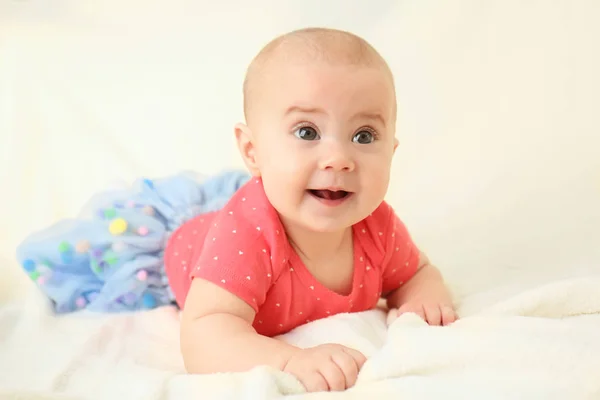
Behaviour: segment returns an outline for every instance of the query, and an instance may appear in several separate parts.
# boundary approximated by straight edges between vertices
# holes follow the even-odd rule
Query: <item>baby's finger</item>
[[[334,391],[342,391],[346,389],[346,378],[344,373],[333,359],[331,359],[319,367],[319,372],[324,378],[328,386],[329,390]]]
[[[350,355],[356,364],[359,371],[367,360],[365,356],[360,352],[354,349],[347,347],[343,347],[344,352],[345,352]]]
[[[457,320],[458,318],[453,308],[449,306],[441,306],[442,322],[443,325],[445,326],[449,325]]]
[[[306,371],[301,374],[296,376],[308,392],[315,392],[328,391],[329,387],[325,378],[317,371]]]
[[[350,354],[342,351],[333,353],[331,357],[333,361],[340,369],[343,373],[345,378],[345,389],[353,386],[356,381],[358,375],[359,369],[358,365]]]
[[[421,305],[418,305],[414,306],[410,304],[406,304],[399,308],[398,312],[398,316],[399,316],[406,313],[413,313],[417,314],[420,318],[426,321],[426,315]]]
[[[435,305],[433,306],[426,306],[422,307],[424,308],[428,324],[432,326],[439,326],[441,322],[441,312],[440,307],[439,305]]]
[[[388,311],[386,322],[389,327],[398,317],[398,309],[394,308]]]

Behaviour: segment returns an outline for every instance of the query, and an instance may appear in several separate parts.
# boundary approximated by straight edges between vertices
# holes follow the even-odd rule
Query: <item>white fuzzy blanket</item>
[[[413,315],[403,316],[387,330],[384,312],[378,310],[352,315],[340,315],[312,323],[285,335],[284,339],[303,347],[332,341],[355,347],[369,356],[355,387],[341,394],[322,393],[306,394],[292,376],[258,367],[248,373],[193,376],[184,374],[178,348],[178,314],[173,308],[166,308],[138,314],[114,316],[79,315],[57,318],[48,315],[37,296],[29,297],[25,302],[0,308],[0,398],[41,399],[272,399],[295,394],[294,399],[436,399],[440,398],[481,399],[600,399],[600,275],[559,281],[490,302],[494,295],[468,296],[459,307],[463,319],[448,328],[430,327]]]

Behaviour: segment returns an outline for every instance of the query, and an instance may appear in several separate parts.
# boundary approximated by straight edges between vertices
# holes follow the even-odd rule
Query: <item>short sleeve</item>
[[[227,290],[247,303],[256,311],[264,302],[268,291],[273,281],[273,272],[270,257],[270,249],[265,238],[262,227],[237,214],[243,214],[237,210],[233,211],[224,211],[212,221],[212,225],[208,232],[202,249],[190,272],[190,278],[201,278],[211,282]]]
[[[382,275],[382,293],[393,291],[409,280],[416,272],[418,268],[420,256],[420,252],[411,237],[405,225],[390,206],[387,206],[387,221],[384,238],[384,242],[385,254]]]

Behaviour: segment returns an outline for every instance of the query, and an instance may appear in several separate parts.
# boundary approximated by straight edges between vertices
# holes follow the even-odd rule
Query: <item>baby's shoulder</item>
[[[392,206],[384,200],[373,212],[355,226],[355,231],[359,232],[358,237],[363,246],[370,248],[376,249],[383,252],[393,243],[401,239],[398,235],[401,233],[403,225]]]
[[[371,214],[361,221],[368,229],[374,231],[377,235],[375,236],[383,236],[384,230],[385,232],[389,228],[395,217],[395,212],[391,205],[385,201],[382,202]],[[382,231],[382,234],[378,233]]]
[[[237,191],[223,208],[217,212],[212,220],[198,257],[198,264],[225,270],[232,269],[237,271],[242,270],[247,271],[250,277],[259,275],[268,277],[269,281],[276,280],[282,270],[282,263],[277,261],[286,259],[287,250],[285,234],[277,213],[268,200],[262,188],[262,184],[251,181]]]
[[[246,248],[260,246],[267,251],[276,246],[279,240],[285,237],[282,232],[283,228],[276,211],[267,198],[261,181],[257,179],[251,179],[237,191],[221,210],[217,212],[212,222],[208,236],[215,237],[214,242],[219,237],[223,238],[219,246],[229,247],[233,246],[237,248],[241,246]]]
[[[252,179],[237,190],[222,209],[218,212],[217,219],[224,221],[234,222],[244,228],[252,225],[257,232],[264,232],[263,228],[267,228],[276,225],[278,218],[276,212],[267,197],[260,180]],[[259,226],[262,222],[263,227]]]

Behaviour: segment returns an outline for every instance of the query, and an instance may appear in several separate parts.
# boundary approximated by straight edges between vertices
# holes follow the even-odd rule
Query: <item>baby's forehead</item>
[[[382,69],[388,69],[385,61],[367,42],[353,35],[334,31],[334,34],[297,34],[283,37],[270,43],[262,49],[252,62],[247,71],[247,80],[251,80],[255,76],[271,68],[279,68],[287,66],[312,65],[324,64],[329,65],[346,65],[376,67],[382,67]]]
[[[366,42],[353,36],[339,35],[307,36],[298,35],[283,38],[279,41],[274,42],[271,46],[267,46],[257,59],[287,60],[302,59],[332,63],[338,63],[361,64],[374,62],[377,54]]]
[[[346,32],[324,29],[308,29],[297,32],[293,32],[278,38],[267,44],[254,59],[248,68],[244,85],[244,110],[247,121],[254,102],[260,100],[261,89],[270,84],[269,76],[291,67],[298,69],[303,67],[314,68],[320,65],[329,66],[339,66],[364,67],[380,71],[389,81],[393,90],[393,77],[387,64],[378,52],[368,43],[360,37]]]

